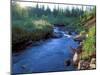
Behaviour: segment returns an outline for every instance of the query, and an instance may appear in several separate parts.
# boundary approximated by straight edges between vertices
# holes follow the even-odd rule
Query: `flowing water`
[[[64,61],[68,59],[72,59],[73,56],[70,48],[71,47],[75,48],[78,47],[78,43],[73,40],[72,36],[65,34],[65,32],[64,31],[60,31],[58,28],[54,28],[54,32],[61,32],[63,36],[60,38],[55,38],[49,39],[45,41],[41,45],[30,47],[32,48],[28,48],[22,52],[18,53],[13,53],[12,56],[12,73],[34,73],[47,72],[68,71],[76,70],[76,68],[74,66],[70,65],[71,66],[66,66],[64,65]]]

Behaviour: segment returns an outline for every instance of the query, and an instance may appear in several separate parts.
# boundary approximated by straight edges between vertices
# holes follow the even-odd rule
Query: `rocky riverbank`
[[[78,36],[74,37],[74,40],[79,42],[80,45],[79,46],[76,50],[79,52],[77,52],[79,57],[77,60],[79,61],[74,63],[74,64],[78,64],[74,66],[76,66],[78,70],[87,70],[96,69],[96,52],[91,53],[88,57],[89,58],[84,58],[83,55],[85,55],[83,48],[83,42],[88,36],[88,34],[85,34],[81,35],[76,35]],[[76,58],[77,58],[77,57],[76,56]]]

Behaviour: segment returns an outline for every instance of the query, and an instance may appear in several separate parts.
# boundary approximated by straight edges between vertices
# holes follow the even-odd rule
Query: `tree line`
[[[23,18],[30,17],[36,18],[45,16],[46,17],[78,17],[82,15],[83,15],[84,12],[83,7],[82,5],[82,8],[75,7],[77,8],[73,7],[71,8],[73,9],[69,9],[68,7],[64,9],[62,7],[61,9],[59,5],[58,8],[54,7],[52,11],[48,5],[46,9],[44,5],[40,6],[39,5],[38,3],[36,6],[37,7],[31,7],[21,8],[17,3],[13,3],[12,6],[12,11],[14,20],[15,19],[21,19],[23,16]]]

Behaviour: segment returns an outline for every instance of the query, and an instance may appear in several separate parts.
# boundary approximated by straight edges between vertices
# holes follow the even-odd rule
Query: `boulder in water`
[[[70,66],[71,64],[71,60],[69,59],[67,60],[65,60],[64,63],[65,66]]]
[[[74,37],[74,40],[77,41],[82,42],[85,38],[86,40],[86,35],[78,35]]]
[[[54,38],[60,38],[64,35],[60,32],[54,32],[52,36]]]

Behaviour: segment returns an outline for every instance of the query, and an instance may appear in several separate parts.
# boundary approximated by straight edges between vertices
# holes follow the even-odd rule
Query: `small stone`
[[[96,64],[90,64],[90,69],[95,69],[96,68]]]
[[[92,58],[90,64],[96,64],[96,59],[94,58]]]
[[[83,63],[83,67],[85,67],[85,69],[89,69],[89,62],[86,61]]]
[[[80,60],[78,64],[78,70],[82,69],[82,65],[84,61],[85,60]]]
[[[90,64],[89,63],[88,61],[80,60],[78,64],[78,69],[80,70],[84,70],[89,69]]]

